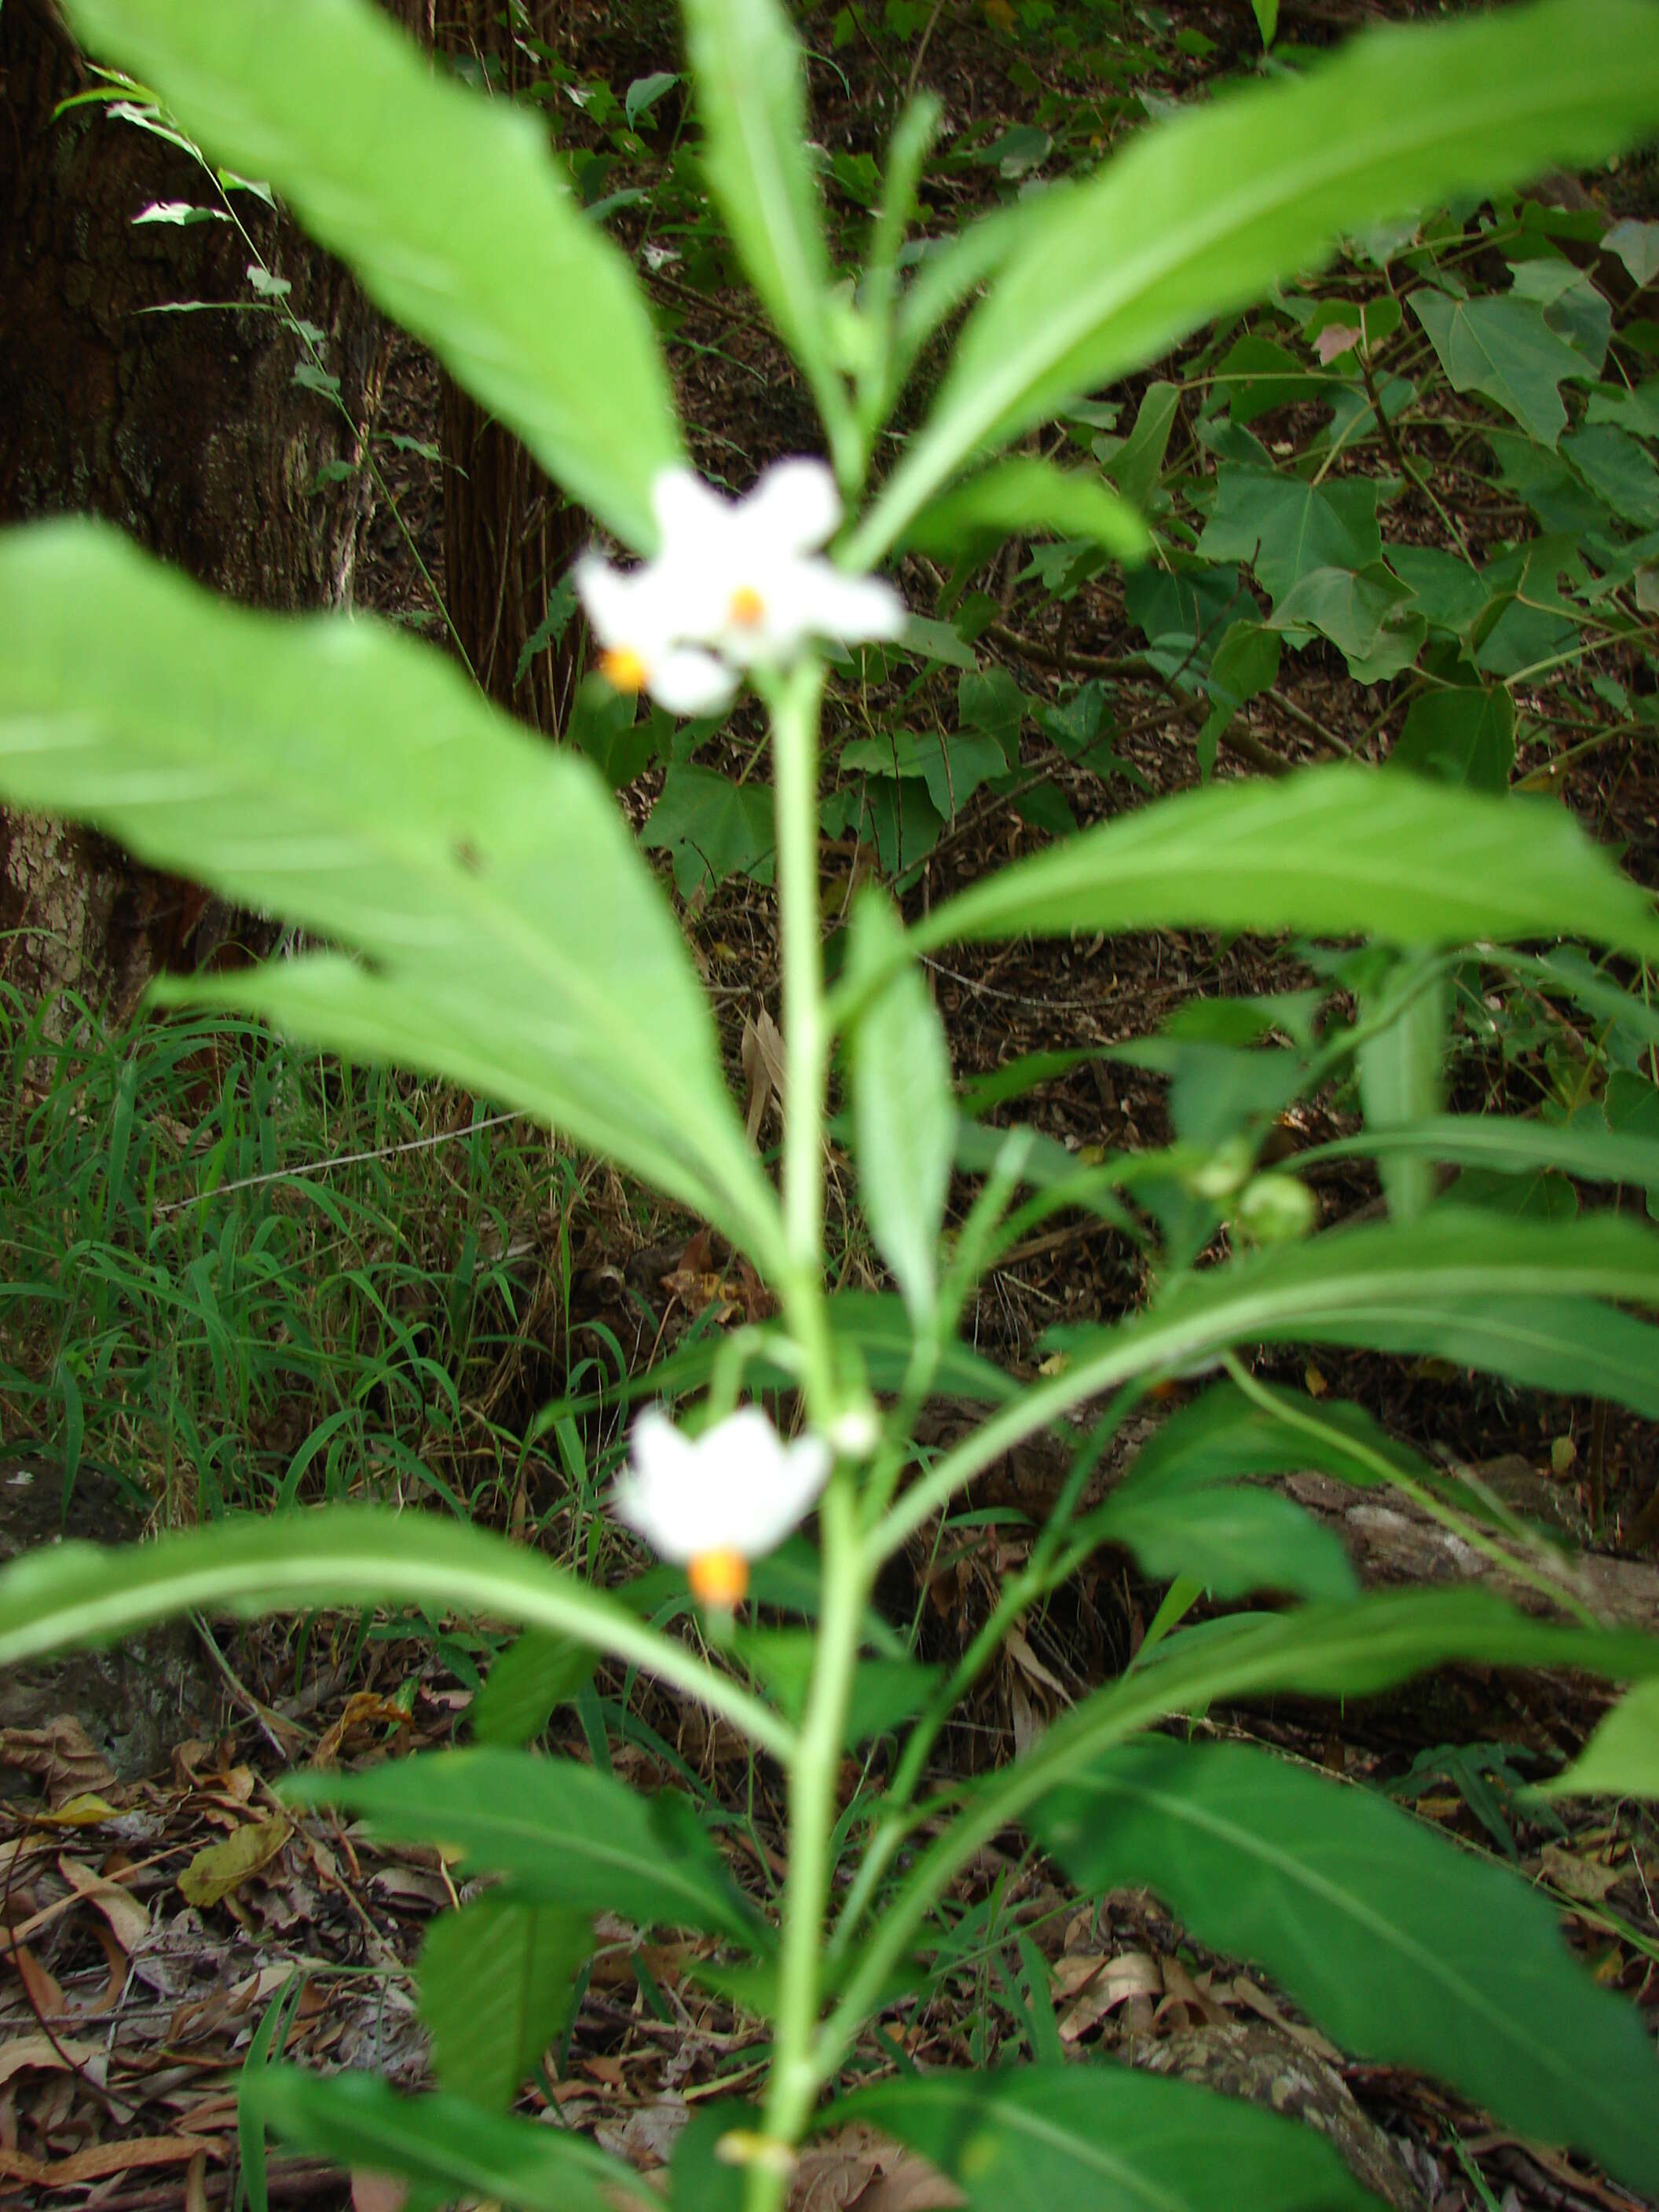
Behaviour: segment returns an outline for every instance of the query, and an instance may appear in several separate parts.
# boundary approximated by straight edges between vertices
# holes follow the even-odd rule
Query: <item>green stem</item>
[[[824,1179],[823,1123],[830,1032],[826,1020],[822,970],[818,862],[818,721],[824,678],[822,664],[810,657],[788,673],[758,679],[773,725],[775,793],[786,1085],[782,1181],[787,1274],[778,1285],[790,1329],[802,1355],[808,1413],[819,1425],[828,1425],[836,1410],[833,1360],[823,1290]]]
[[[858,1526],[856,1492],[851,1471],[843,1468],[833,1480],[821,1507],[823,1579],[816,1662],[806,1712],[790,1764],[788,1869],[784,1899],[776,2031],[765,2112],[764,2133],[769,2143],[793,2147],[810,2123],[827,2069],[818,2046],[824,1923],[830,1885],[836,1793],[867,1585]],[[787,2179],[769,2163],[756,2162],[746,2175],[745,2212],[777,2212]],[[827,2061],[830,2070],[841,2054],[837,2045]]]

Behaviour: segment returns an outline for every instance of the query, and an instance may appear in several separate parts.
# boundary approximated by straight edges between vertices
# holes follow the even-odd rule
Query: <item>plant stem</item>
[[[776,2032],[765,2112],[765,2134],[769,2142],[793,2146],[810,2121],[825,2073],[817,2033],[822,2005],[821,1965],[830,1878],[836,1792],[867,1583],[859,1532],[856,1492],[851,1471],[844,1468],[834,1479],[821,1507],[823,1578],[816,1662],[805,1717],[790,1762],[788,1868],[784,1902]],[[777,2212],[787,2179],[770,2165],[757,2161],[747,2172],[746,2212]]]
[[[836,1410],[833,1364],[823,1291],[824,1181],[823,1117],[830,1042],[822,976],[817,828],[818,722],[824,672],[817,659],[807,658],[787,675],[769,677],[761,686],[772,720],[786,1090],[782,1179],[787,1274],[779,1287],[790,1330],[803,1357],[803,1381],[810,1415],[826,1425]]]

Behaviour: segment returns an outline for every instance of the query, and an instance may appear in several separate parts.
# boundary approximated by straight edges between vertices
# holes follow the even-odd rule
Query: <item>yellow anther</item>
[[[754,586],[739,586],[732,594],[728,610],[731,621],[738,628],[754,629],[764,620],[766,610],[763,596]]]
[[[599,672],[619,693],[637,694],[645,689],[647,678],[645,664],[639,655],[628,647],[612,647],[602,652],[598,663]]]
[[[738,1550],[722,1547],[699,1553],[687,1563],[688,1582],[694,1595],[706,1607],[730,1612],[744,1599],[749,1587],[750,1571],[748,1559]]]

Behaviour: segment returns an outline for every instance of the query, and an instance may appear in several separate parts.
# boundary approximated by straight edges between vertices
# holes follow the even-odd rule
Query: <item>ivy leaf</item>
[[[775,845],[771,793],[764,786],[738,785],[715,771],[690,762],[669,767],[661,793],[639,838],[643,848],[670,851],[677,888],[684,898],[742,872],[762,883],[770,879]]]
[[[1330,640],[1343,653],[1354,681],[1370,684],[1397,674],[1413,662],[1427,635],[1427,619],[1413,606],[1414,594],[1377,561],[1358,571],[1324,566],[1304,574],[1273,610],[1273,628],[1291,634],[1299,629],[1316,630]]]
[[[1618,255],[1638,288],[1650,284],[1659,273],[1659,222],[1626,219],[1614,225],[1601,240],[1601,250]]]
[[[1462,688],[1420,695],[1411,705],[1403,729],[1390,754],[1389,766],[1410,769],[1448,783],[1497,793],[1507,790],[1514,761],[1514,708],[1508,691],[1500,686]]]
[[[1592,373],[1583,356],[1548,326],[1540,305],[1515,295],[1462,301],[1432,287],[1424,287],[1411,295],[1410,304],[1428,335],[1449,380],[1458,393],[1477,391],[1505,410],[1539,442],[1553,451],[1567,420],[1559,386],[1565,379],[1589,380]]]
[[[1376,516],[1377,485],[1374,480],[1356,478],[1317,486],[1255,466],[1224,465],[1219,469],[1216,512],[1202,534],[1197,551],[1212,562],[1239,561],[1253,566],[1258,580],[1278,603],[1305,575],[1322,567],[1357,571],[1381,560],[1382,543]]]
[[[1602,423],[1573,434],[1562,440],[1561,450],[1590,489],[1618,516],[1644,532],[1659,525],[1659,467],[1638,442],[1622,428]]]

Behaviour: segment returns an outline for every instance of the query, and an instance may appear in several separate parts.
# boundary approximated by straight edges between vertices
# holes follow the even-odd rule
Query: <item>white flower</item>
[[[577,564],[576,586],[605,653],[601,667],[622,688],[646,688],[672,712],[704,712],[730,698],[737,679],[730,672],[790,663],[812,637],[850,642],[902,635],[906,614],[896,592],[878,578],[848,576],[817,552],[837,527],[842,508],[830,471],[819,460],[793,459],[774,465],[745,498],[730,502],[688,469],[666,470],[654,482],[652,499],[663,543],[655,559],[630,572],[620,572],[593,554]],[[680,704],[695,695],[707,703]]]
[[[647,691],[673,714],[690,716],[723,711],[735,694],[738,678],[711,652],[677,641],[674,609],[656,563],[629,572],[619,571],[596,553],[587,553],[577,562],[574,580],[600,648],[599,670],[618,691]]]
[[[643,1536],[664,1559],[687,1565],[691,1589],[707,1604],[731,1608],[747,1591],[749,1561],[774,1549],[803,1519],[823,1488],[831,1465],[830,1448],[817,1436],[805,1435],[785,1445],[765,1413],[753,1406],[743,1407],[694,1439],[684,1434],[658,1410],[643,1412],[633,1427],[630,1463],[611,1491],[611,1508],[624,1524]]]

